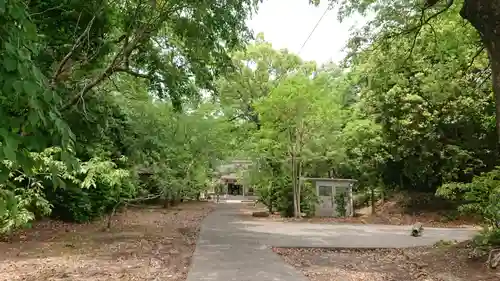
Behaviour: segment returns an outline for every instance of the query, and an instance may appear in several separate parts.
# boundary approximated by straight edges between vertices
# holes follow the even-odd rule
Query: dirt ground
[[[284,258],[286,262],[297,268],[312,281],[331,281],[335,280],[348,281],[470,281],[500,281],[500,269],[494,270],[487,269],[483,260],[472,260],[468,258],[469,249],[463,244],[444,247],[429,247],[405,249],[341,250],[315,249],[295,249],[273,248],[275,252]]]
[[[388,214],[366,215],[361,215],[353,217],[341,218],[322,217],[304,218],[299,219],[291,218],[283,218],[278,214],[274,214],[267,218],[268,219],[276,221],[291,221],[298,222],[321,223],[333,223],[337,222],[361,224],[376,224],[399,225],[411,225],[420,222],[424,227],[429,227],[463,228],[476,226],[479,227],[475,220],[460,218],[444,221],[440,215],[436,213],[428,213],[419,215],[397,214]]]
[[[129,208],[115,216],[110,230],[105,230],[106,220],[85,224],[69,224],[51,221],[37,223],[33,228],[17,235],[9,242],[0,243],[0,281],[14,281],[18,280],[29,281],[41,280],[54,281],[70,280],[74,281],[127,280],[185,280],[190,262],[195,246],[201,220],[213,209],[213,204],[204,202],[187,202],[170,209],[163,209],[158,207],[138,208]]]
[[[419,222],[426,227],[438,227],[459,228],[475,226],[479,228],[478,220],[473,218],[460,216],[452,217],[448,217],[441,211],[434,211],[428,210],[413,214],[407,214],[395,201],[388,201],[383,204],[377,205],[376,214],[368,214],[359,210],[355,210],[356,216],[343,218],[323,217],[299,218],[301,219],[291,218],[286,218],[282,217],[277,213],[272,214],[266,218],[252,218],[252,212],[257,211],[266,211],[267,209],[261,204],[249,204],[240,210],[244,217],[260,220],[285,221],[298,222],[321,223],[333,223],[338,222],[362,224],[377,224],[400,225],[411,225]]]

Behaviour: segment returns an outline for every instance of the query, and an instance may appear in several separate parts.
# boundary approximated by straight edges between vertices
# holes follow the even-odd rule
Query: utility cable
[[[302,45],[298,53],[299,54],[300,54],[311,37],[315,31],[316,29],[319,25],[328,12],[329,10],[330,12],[331,7],[329,4],[327,8],[324,12],[315,25]]]
[[[317,28],[328,12],[329,11],[331,10],[332,6],[331,7],[330,3],[323,13],[316,23],[312,30],[310,31],[308,36],[303,43],[297,54],[298,56],[301,53],[308,42]],[[282,79],[282,78],[286,76],[286,73],[282,73],[277,79],[277,82],[275,87],[273,87],[269,93],[269,95],[279,86]]]

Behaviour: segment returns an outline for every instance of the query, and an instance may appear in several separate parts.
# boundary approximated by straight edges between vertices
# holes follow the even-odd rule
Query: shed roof
[[[330,178],[315,178],[301,177],[300,180],[311,181],[322,181],[339,182],[344,182],[355,183],[359,181],[352,179],[348,179]]]

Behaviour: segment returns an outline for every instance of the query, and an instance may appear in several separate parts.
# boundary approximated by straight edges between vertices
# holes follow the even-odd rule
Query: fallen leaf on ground
[[[484,267],[484,263],[470,260],[467,256],[469,248],[467,244],[463,243],[444,248],[423,247],[404,249],[348,249],[336,250],[332,249],[310,248],[305,249],[297,248],[273,248],[274,252],[281,256],[286,262],[300,270],[310,281],[329,281],[333,280],[352,281],[387,281],[391,280],[398,281],[402,280],[410,281],[500,281],[500,271],[489,270]]]
[[[50,221],[39,222],[32,229],[24,231],[16,237],[12,237],[10,242],[0,243],[0,281],[35,281],[42,280],[55,281],[70,280],[74,281],[87,280],[98,281],[127,280],[169,280],[176,281],[185,280],[197,238],[201,221],[213,208],[212,203],[198,202],[182,203],[177,209],[167,209],[151,207],[145,208],[132,208],[116,215],[109,231],[105,231],[106,220],[85,224],[73,224]]]

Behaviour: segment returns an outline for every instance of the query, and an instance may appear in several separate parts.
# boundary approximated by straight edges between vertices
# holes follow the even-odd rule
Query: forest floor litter
[[[283,217],[278,213],[271,213],[268,217],[260,218],[252,217],[252,213],[256,211],[267,211],[267,209],[262,203],[254,204],[249,204],[241,210],[242,214],[246,219],[279,221],[284,222],[322,223],[342,223],[365,224],[403,225],[411,225],[419,222],[425,227],[465,228],[474,227],[480,229],[477,218],[467,217],[461,216],[453,213],[451,209],[439,210],[431,210],[423,208],[414,212],[410,212],[403,206],[404,204],[401,199],[402,195],[397,195],[394,199],[383,202],[378,202],[376,206],[376,213],[371,215],[371,207],[367,207],[355,210],[355,216],[349,217],[315,217],[291,218]]]
[[[271,214],[267,217],[253,217],[252,212],[266,211],[265,208],[249,206],[240,210],[243,217],[248,220],[272,221],[287,222],[310,223],[341,223],[364,224],[402,225],[411,225],[420,222],[425,227],[464,228],[468,228],[473,227],[479,229],[481,228],[472,220],[458,218],[453,220],[443,220],[441,215],[438,213],[427,213],[418,215],[400,214],[387,214],[365,215],[360,215],[353,217],[315,217],[291,218],[283,217],[278,213]]]
[[[500,270],[487,269],[483,259],[473,260],[468,255],[471,250],[465,242],[460,244],[435,247],[424,247],[400,249],[335,249],[273,248],[274,252],[281,256],[285,261],[299,270],[311,281],[405,281],[500,281]]]
[[[364,224],[402,225],[411,225],[420,222],[425,227],[429,227],[460,228],[466,228],[475,227],[479,229],[479,226],[475,224],[475,222],[465,219],[445,220],[437,213],[429,213],[417,215],[401,214],[392,214],[388,215],[384,214],[368,215],[361,215],[353,217],[338,218],[334,217],[314,217],[308,218],[308,217],[296,219],[297,218],[285,218],[275,213],[266,218],[252,218],[259,220],[267,220],[287,222],[321,223],[341,223]],[[251,214],[244,214],[248,217],[251,217]]]
[[[115,280],[169,280],[176,281],[185,280],[195,247],[202,219],[213,210],[213,204],[205,202],[186,202],[174,207],[166,209],[160,207],[128,208],[114,216],[110,230],[106,229],[107,219],[85,224],[72,224],[53,221],[38,222],[32,228],[12,236],[9,242],[0,242],[0,281],[13,281],[20,280],[27,281],[44,280],[51,281],[74,280],[110,281]]]

